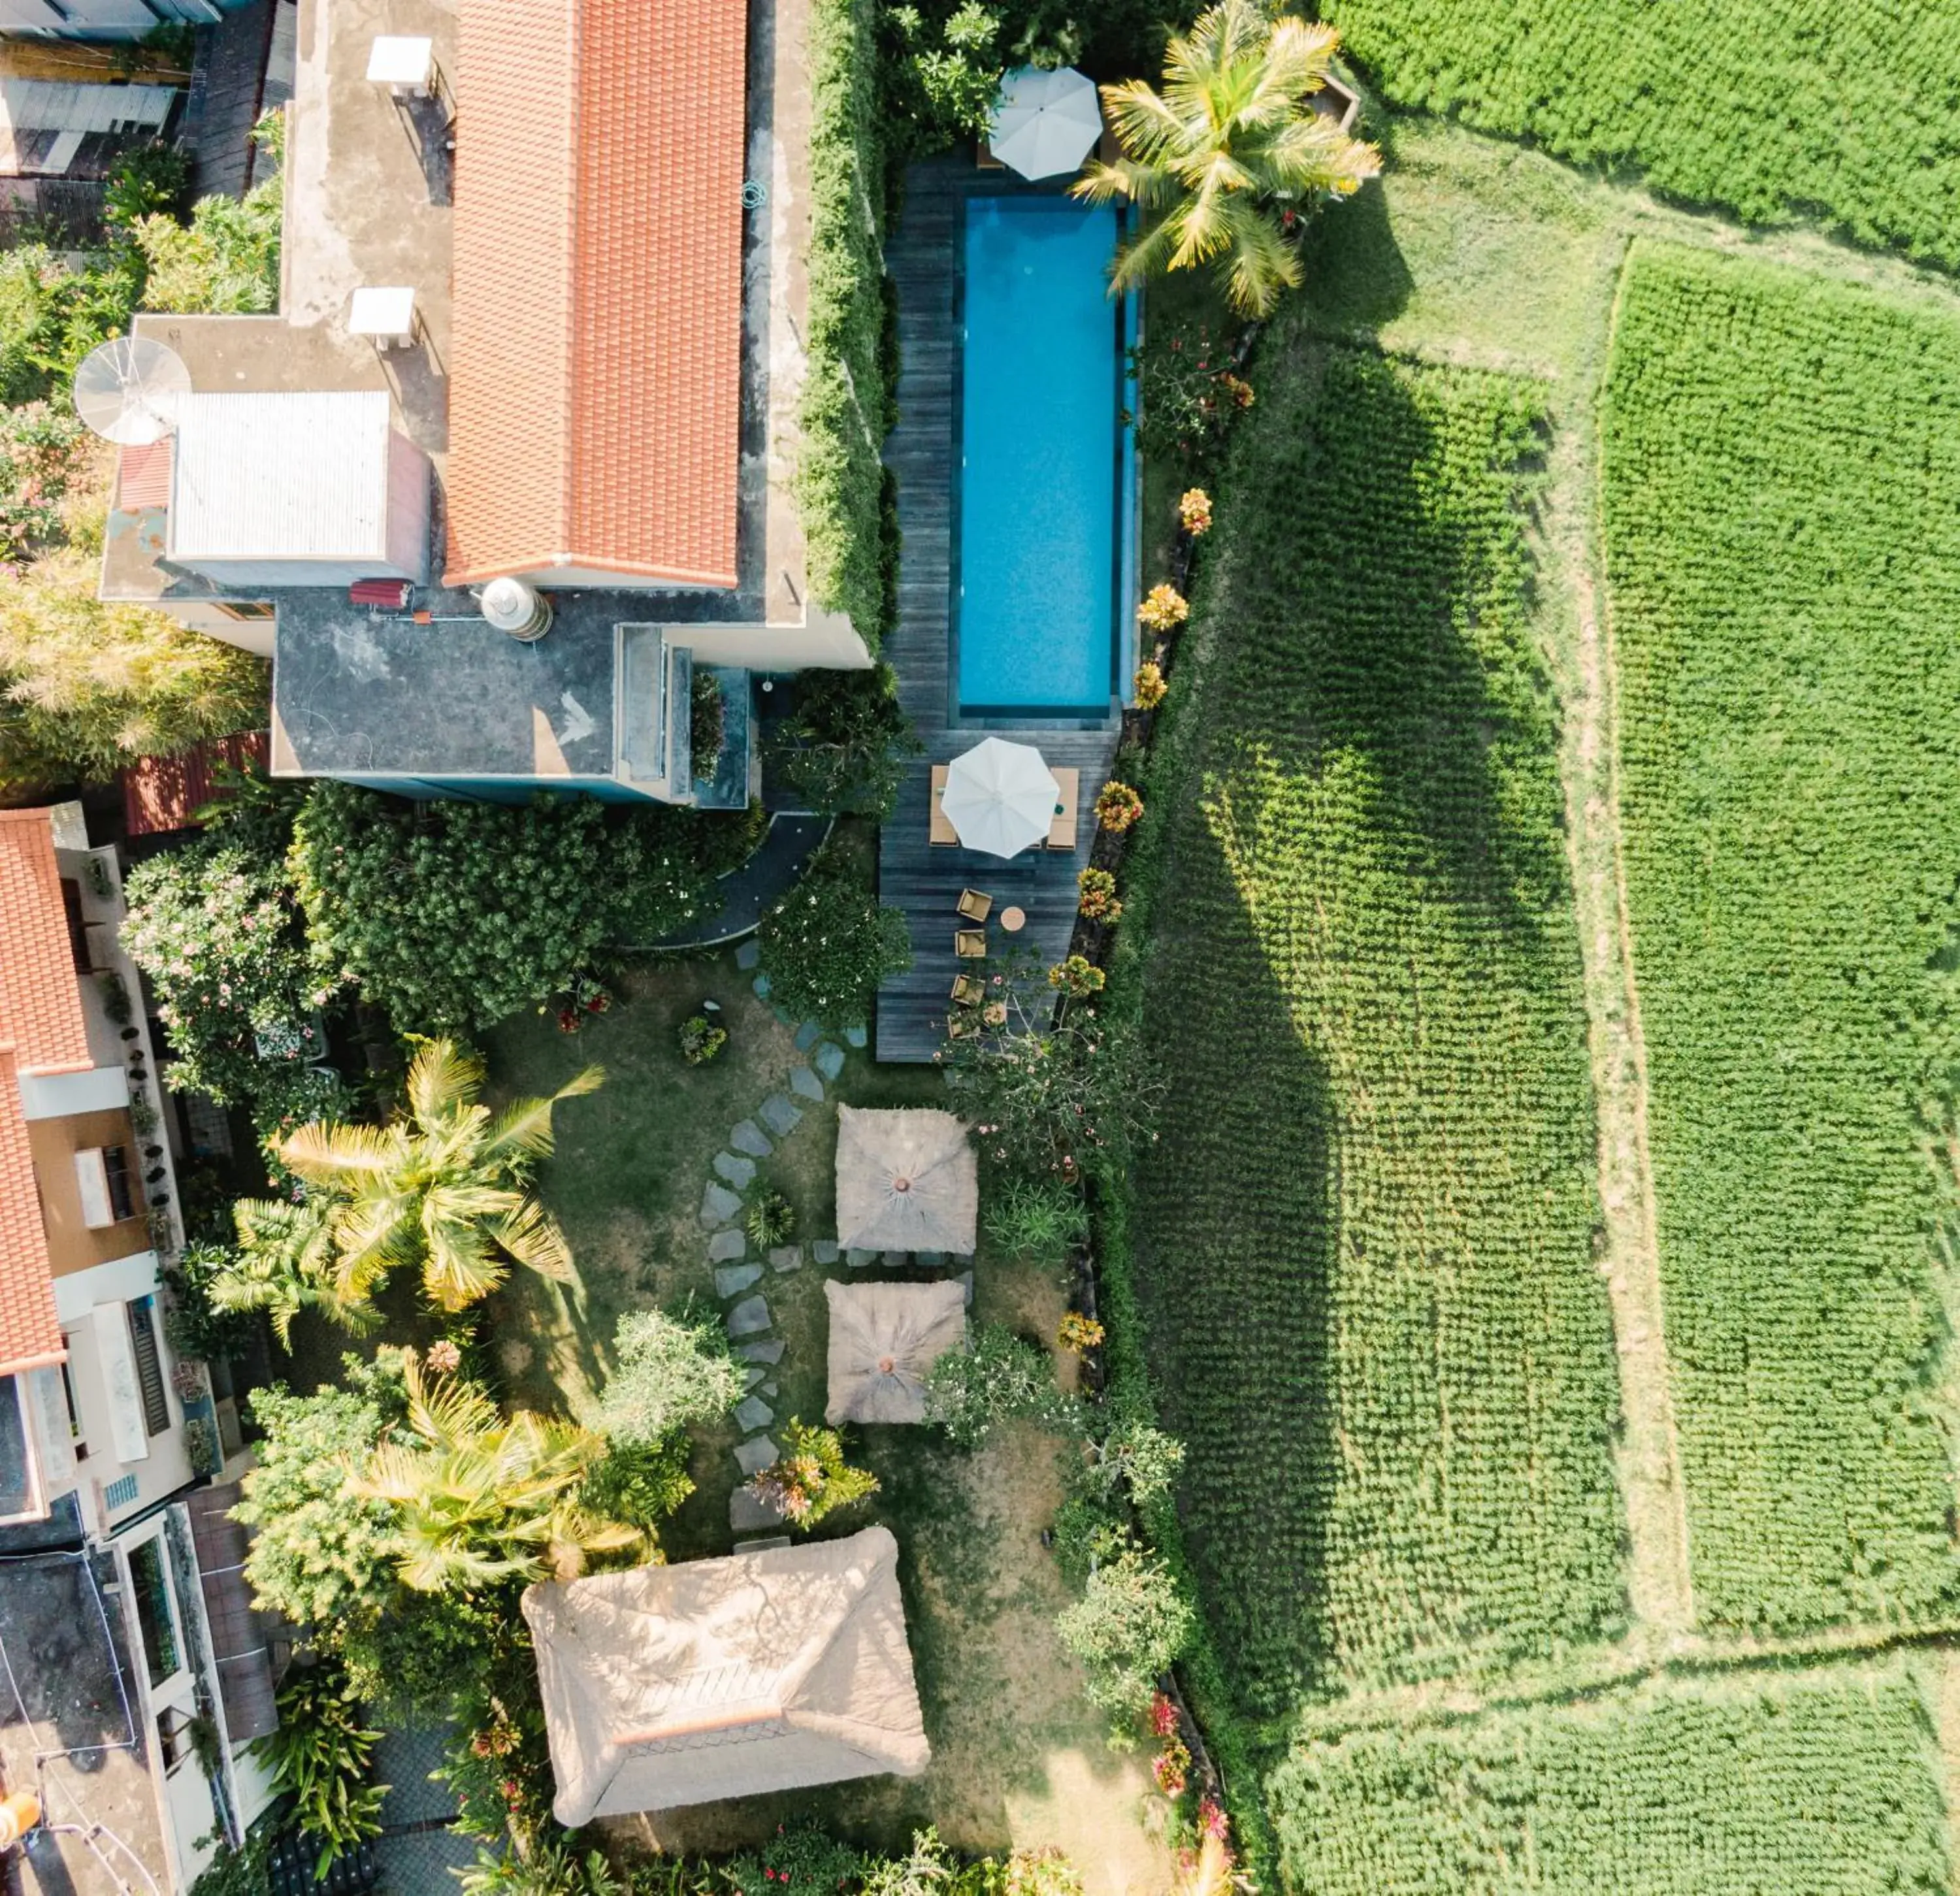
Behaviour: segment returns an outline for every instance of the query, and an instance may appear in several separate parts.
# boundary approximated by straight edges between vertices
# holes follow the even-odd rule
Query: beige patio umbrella
[[[913,1424],[925,1420],[924,1376],[934,1362],[950,1351],[965,1347],[965,1293],[959,1283],[844,1283],[832,1279],[826,1285],[830,1314],[826,1421]]]
[[[951,1113],[933,1109],[880,1110],[840,1106],[836,1161],[838,1242],[846,1249],[970,1254],[975,1249],[978,1198],[977,1157],[962,1122]]]

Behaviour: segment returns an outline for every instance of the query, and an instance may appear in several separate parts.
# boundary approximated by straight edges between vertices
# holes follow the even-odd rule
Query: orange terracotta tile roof
[[[53,1299],[52,1271],[18,1086],[18,1074],[88,1070],[93,1067],[75,974],[52,833],[44,810],[0,810],[0,1375],[61,1360],[64,1350]]]
[[[448,490],[448,584],[568,565],[686,586],[735,585],[741,347],[742,205],[746,135],[746,8],[740,0],[460,0]]]

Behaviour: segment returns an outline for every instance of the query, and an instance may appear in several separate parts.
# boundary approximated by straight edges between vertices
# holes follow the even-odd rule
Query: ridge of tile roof
[[[742,322],[742,188],[746,157],[746,9],[731,0],[460,0],[447,584],[564,566],[688,586],[732,587],[736,583]]]

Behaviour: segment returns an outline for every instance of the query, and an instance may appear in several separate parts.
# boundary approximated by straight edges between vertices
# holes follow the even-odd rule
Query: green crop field
[[[1344,33],[1349,51],[1392,98],[1510,135],[1528,135],[1561,157],[1585,164],[1635,168],[1662,193],[1732,210],[1753,222],[1814,217],[1866,243],[1893,246],[1951,269],[1960,260],[1960,0],[1860,0],[1825,11],[1799,0],[1711,0],[1697,6],[1651,4],[1650,0],[1336,0],[1324,11]]]
[[[1535,384],[1309,343],[1291,316],[1266,338],[1255,375],[1262,393],[1236,444],[1195,645],[1180,663],[1177,734],[1153,792],[1170,807],[1145,970],[1145,1026],[1172,1081],[1160,1143],[1141,1180],[1140,1274],[1168,1423],[1191,1448],[1183,1499],[1205,1602],[1243,1702],[1271,1711],[1344,1677],[1432,1673],[1612,1630],[1624,1611],[1610,1454],[1618,1394],[1606,1297],[1595,1265],[1594,1123],[1549,695],[1533,646],[1522,511],[1542,431]]]
[[[1940,1311],[1930,1265],[1936,1175],[1921,1148],[1960,1061],[1953,969],[1960,851],[1960,321],[1851,285],[1682,248],[1638,246],[1629,262],[1605,393],[1603,519],[1620,683],[1626,872],[1649,1064],[1650,1134],[1668,1330],[1685,1471],[1696,1604],[1704,1622],[1774,1629],[1922,1616],[1960,1605],[1949,1447],[1933,1414]]]
[[[1288,1887],[1326,1896],[1482,1896],[1528,1890],[1542,1896],[1947,1896],[1946,1822],[1930,1719],[1918,1689],[1898,1669],[1872,1676],[1848,1670],[1761,1686],[1662,1686],[1573,1707],[1536,1707],[1443,1726],[1373,1730],[1301,1748],[1274,1773],[1270,1787]]]

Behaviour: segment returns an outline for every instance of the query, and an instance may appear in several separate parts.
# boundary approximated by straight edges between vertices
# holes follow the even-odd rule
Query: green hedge
[[[809,250],[808,369],[800,418],[804,438],[796,488],[807,540],[810,593],[822,608],[845,613],[873,651],[881,642],[886,615],[882,555],[880,446],[887,422],[881,345],[884,317],[880,223],[884,193],[872,0],[814,0],[810,17],[812,230]]]

